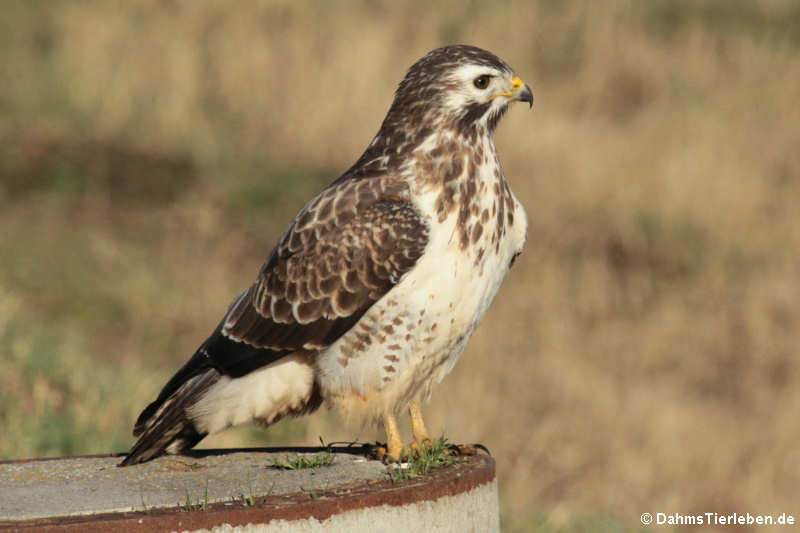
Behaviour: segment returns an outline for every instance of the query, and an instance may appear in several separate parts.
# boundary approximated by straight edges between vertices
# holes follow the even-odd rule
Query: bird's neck
[[[434,172],[443,180],[453,179],[452,170],[448,161],[469,156],[475,161],[464,161],[465,168],[471,164],[476,166],[491,158],[496,158],[493,135],[493,130],[482,124],[475,124],[468,128],[463,128],[454,123],[445,128],[435,128],[416,125],[395,124],[388,116],[381,128],[357,162],[345,175],[355,178],[366,178],[389,172],[396,173],[405,173],[412,164],[419,163],[426,164],[430,161],[435,168]]]
[[[417,180],[428,186],[435,187],[461,186],[471,181],[476,185],[487,179],[503,179],[499,168],[493,136],[488,134],[477,137],[467,136],[448,130],[429,135],[410,155],[402,170],[404,174],[413,174]],[[486,169],[496,166],[498,173],[491,172],[487,175]]]

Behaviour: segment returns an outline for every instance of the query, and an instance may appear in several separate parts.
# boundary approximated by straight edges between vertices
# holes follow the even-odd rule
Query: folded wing
[[[353,326],[373,304],[381,298],[411,270],[424,251],[428,241],[428,225],[412,203],[407,185],[388,176],[357,180],[339,180],[307,204],[286,230],[252,285],[236,298],[218,327],[138,418],[133,433],[140,438],[123,464],[129,464],[193,446],[206,434],[198,431],[186,412],[222,377],[239,378],[301,350],[318,351],[332,344]]]

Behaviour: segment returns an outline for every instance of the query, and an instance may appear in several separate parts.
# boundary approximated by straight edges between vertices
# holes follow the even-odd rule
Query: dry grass
[[[800,314],[800,127],[800,11],[792,1],[536,2],[470,3],[311,2],[255,2],[235,8],[211,2],[9,3],[0,24],[0,117],[0,228],[0,421],[2,458],[124,450],[134,416],[211,329],[229,300],[250,281],[283,226],[308,196],[350,165],[374,133],[406,68],[425,51],[448,42],[469,42],[498,52],[532,86],[537,101],[532,114],[516,107],[501,126],[497,142],[509,181],[529,211],[529,244],[457,368],[434,394],[429,423],[455,441],[482,441],[497,457],[507,529],[628,531],[642,512],[794,512],[800,484],[798,361]],[[294,444],[377,436],[370,430],[338,427],[328,415],[270,428],[266,438]],[[264,441],[263,432],[240,429],[210,443],[240,445]]]

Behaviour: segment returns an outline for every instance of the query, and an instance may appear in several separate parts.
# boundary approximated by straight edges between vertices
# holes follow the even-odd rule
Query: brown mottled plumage
[[[387,431],[389,455],[398,456],[400,443],[394,416],[409,405],[415,437],[421,445],[427,434],[415,399],[427,397],[432,386],[449,372],[492,300],[511,263],[524,246],[526,216],[503,177],[493,143],[493,131],[512,100],[532,103],[531,92],[503,61],[487,51],[467,46],[450,46],[432,51],[410,68],[379,131],[357,163],[312,200],[298,214],[281,237],[253,284],[234,300],[218,327],[138,418],[133,432],[139,439],[121,465],[133,464],[192,447],[207,434],[254,419],[267,426],[286,416],[310,413],[324,403],[370,418],[382,418]]]

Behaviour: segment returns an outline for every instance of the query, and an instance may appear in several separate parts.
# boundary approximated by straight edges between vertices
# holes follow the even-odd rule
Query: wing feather
[[[310,202],[298,215],[282,237],[252,286],[236,299],[215,334],[241,347],[227,346],[222,350],[221,341],[210,337],[206,351],[213,366],[225,374],[241,375],[300,349],[320,349],[330,345],[354,325],[373,304],[390,290],[417,262],[428,242],[428,224],[412,203],[407,186],[388,175],[374,179],[335,183]]]

